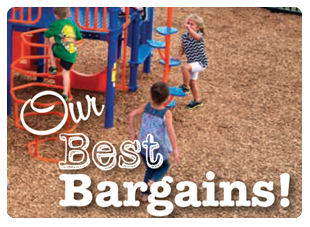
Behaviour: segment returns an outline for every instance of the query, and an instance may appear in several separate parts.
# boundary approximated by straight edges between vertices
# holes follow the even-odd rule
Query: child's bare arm
[[[132,111],[129,115],[129,119],[130,135],[130,140],[133,141],[136,139],[135,136],[135,128],[134,121],[135,117],[142,114],[143,113],[146,106],[146,104],[141,105],[139,108],[138,108]]]
[[[175,132],[173,126],[173,119],[171,111],[168,110],[165,116],[165,121],[167,129],[168,136],[170,140],[173,151],[172,152],[174,156],[175,162],[178,163],[179,161],[179,155],[177,143]]]
[[[202,36],[197,33],[197,32],[190,28],[188,30],[189,34],[190,32],[191,37],[192,37],[196,40],[198,41],[202,39]]]
[[[187,20],[184,25],[184,26],[190,35],[192,37],[196,40],[198,41],[202,39],[202,36],[199,34],[194,30],[190,27],[191,26],[187,24]]]

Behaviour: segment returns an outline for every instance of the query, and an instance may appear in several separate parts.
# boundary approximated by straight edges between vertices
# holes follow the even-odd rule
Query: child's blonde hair
[[[195,14],[191,14],[185,19],[187,20],[191,19],[192,20],[198,25],[199,29],[199,31],[203,33],[205,35],[206,35],[204,22],[203,18]]]
[[[57,15],[60,19],[64,19],[68,17],[69,17],[70,9],[70,7],[54,7],[54,10],[53,8],[55,15]]]

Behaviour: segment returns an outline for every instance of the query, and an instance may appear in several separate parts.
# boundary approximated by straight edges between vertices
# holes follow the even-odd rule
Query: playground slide
[[[92,91],[105,92],[106,90],[106,81],[107,67],[105,67],[102,71],[92,74],[85,74],[77,71],[73,69],[72,68],[70,76],[71,82],[71,88],[77,89],[88,90]],[[57,85],[62,85],[63,81],[62,76],[58,76],[54,78]]]

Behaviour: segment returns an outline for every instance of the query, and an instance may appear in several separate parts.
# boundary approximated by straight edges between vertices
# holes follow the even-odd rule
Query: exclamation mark
[[[281,192],[281,196],[283,197],[287,197],[288,196],[289,188],[290,175],[288,173],[284,173],[280,175]],[[290,203],[290,201],[286,198],[282,198],[280,202],[281,206],[284,207],[288,207]]]

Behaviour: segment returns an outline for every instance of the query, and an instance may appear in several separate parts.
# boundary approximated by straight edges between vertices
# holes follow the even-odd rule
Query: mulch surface
[[[176,166],[172,158],[168,175],[173,177],[172,191],[166,199],[174,202],[174,211],[167,217],[188,218],[211,217],[216,218],[227,217],[258,217],[263,218],[298,217],[302,211],[302,16],[272,13],[262,8],[174,8],[173,27],[179,28],[179,33],[173,36],[171,52],[173,57],[177,54],[180,36],[185,30],[182,26],[187,15],[194,13],[203,16],[208,34],[206,43],[209,60],[209,68],[199,75],[198,84],[205,106],[194,111],[189,111],[184,107],[192,99],[191,95],[184,98],[176,98],[177,105],[173,112],[174,125],[182,162]],[[145,168],[143,164],[132,170],[122,169],[117,166],[106,172],[97,168],[93,162],[83,170],[71,171],[61,171],[57,164],[37,160],[30,156],[26,145],[35,139],[32,135],[14,126],[14,114],[7,117],[8,175],[11,187],[7,197],[7,209],[9,216],[17,218],[41,218],[82,217],[87,218],[124,217],[151,217],[144,204],[138,207],[100,208],[94,200],[99,193],[97,186],[101,181],[113,181],[119,185],[119,201],[125,201],[128,192],[123,188],[123,182],[142,182]],[[122,142],[129,139],[128,113],[149,100],[149,88],[156,81],[162,80],[163,68],[158,62],[158,53],[154,51],[152,71],[149,75],[144,74],[139,66],[139,88],[137,92],[116,91],[114,129],[104,129],[104,115],[98,117],[93,112],[87,121],[81,122],[75,132],[84,133],[90,140],[90,152],[96,143],[103,140],[111,142],[120,154],[119,148]],[[206,174],[209,170],[215,172],[215,197],[218,201],[223,200],[223,189],[219,187],[219,182],[230,182],[241,181],[247,186],[247,200],[253,198],[253,185],[259,181],[274,182],[275,203],[268,208],[256,207],[195,207],[181,208],[175,205],[174,199],[178,192],[176,184],[182,181],[196,182],[199,201],[206,200],[206,189],[202,187],[202,183],[207,181]],[[89,189],[93,195],[93,201],[87,207],[60,207],[59,201],[65,199],[65,183],[58,178],[63,173],[73,174],[78,173],[87,175],[93,180]],[[106,46],[104,42],[86,40],[81,49],[76,68],[85,73],[93,73],[101,70],[106,61]],[[40,146],[41,155],[54,158],[64,158],[64,143],[48,141]],[[60,120],[58,116],[44,116],[44,119],[27,117],[28,123],[39,129],[45,129],[56,126]],[[280,205],[281,195],[280,177],[282,173],[290,173],[289,201],[291,206],[284,208]],[[98,107],[105,104],[105,96],[99,93],[72,89],[73,103],[79,101],[86,107],[85,94],[96,97]],[[166,8],[155,8],[155,27],[164,26],[166,18]],[[171,70],[169,84],[174,87],[182,81],[180,66]],[[43,90],[37,87],[23,91],[20,95],[27,99]],[[21,84],[30,82],[24,76],[16,74],[14,81]],[[238,192],[233,191],[233,200],[238,200]],[[136,121],[137,131],[140,124],[140,119]],[[163,39],[156,33],[155,38]],[[119,59],[119,69],[123,60]],[[137,192],[137,199],[142,195]]]

